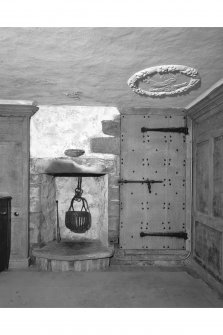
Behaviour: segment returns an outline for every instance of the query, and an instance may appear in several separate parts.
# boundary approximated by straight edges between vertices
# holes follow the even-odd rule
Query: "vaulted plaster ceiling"
[[[216,82],[223,77],[223,28],[0,28],[0,99],[16,99],[35,100],[40,105],[89,105],[149,107],[184,107]],[[167,97],[160,99],[139,96],[128,87],[127,80],[136,72],[149,67],[165,64],[180,64],[189,66],[197,69],[201,77],[201,86],[188,94],[176,97]]]

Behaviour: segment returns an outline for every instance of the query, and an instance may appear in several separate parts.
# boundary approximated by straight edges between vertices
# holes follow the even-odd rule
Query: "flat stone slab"
[[[44,258],[49,260],[70,261],[76,261],[83,260],[108,258],[112,256],[114,251],[113,247],[106,247],[102,245],[100,241],[96,240],[90,240],[85,239],[81,240],[73,241],[63,240],[58,243],[56,241],[48,242],[47,245],[42,248],[32,250],[32,256],[39,258]]]
[[[39,173],[44,173],[56,176],[67,176],[71,175],[76,176],[101,176],[107,173],[107,171],[105,165],[101,164],[100,163],[92,166],[86,166],[79,164],[71,159],[65,158],[59,158],[55,159],[51,159],[37,160],[35,164],[36,165],[36,169],[38,169]]]

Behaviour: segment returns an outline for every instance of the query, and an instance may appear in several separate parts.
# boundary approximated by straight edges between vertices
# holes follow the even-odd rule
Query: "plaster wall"
[[[103,134],[101,121],[106,120],[110,120],[119,114],[117,108],[113,107],[95,107],[73,106],[39,106],[39,111],[32,117],[30,127],[30,153],[32,158],[63,157],[65,149],[84,149],[87,156],[93,156],[104,157],[104,154],[95,154],[91,152],[90,145],[90,138],[95,137],[108,137],[108,135]]]

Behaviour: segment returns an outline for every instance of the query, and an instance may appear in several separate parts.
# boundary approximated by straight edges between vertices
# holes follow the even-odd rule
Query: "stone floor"
[[[33,268],[21,271],[13,270],[0,273],[0,307],[92,307],[122,307],[126,308],[131,307],[203,307],[223,307],[223,297],[220,296],[205,283],[193,272],[185,268],[122,268],[115,266],[106,271],[94,272],[87,273],[81,272],[61,272],[57,273],[47,272],[39,272]]]

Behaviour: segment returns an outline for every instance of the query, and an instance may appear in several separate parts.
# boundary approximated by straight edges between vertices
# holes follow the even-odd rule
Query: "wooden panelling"
[[[28,241],[29,205],[29,118],[39,109],[27,101],[27,105],[23,105],[23,102],[17,103],[6,101],[5,105],[1,100],[0,109],[0,191],[8,194],[12,197],[11,206],[11,222],[12,226],[11,233],[11,249],[10,266],[28,265]]]
[[[196,182],[196,206],[197,210],[203,213],[208,213],[208,209],[209,189],[209,171],[208,167],[209,155],[209,141],[204,141],[197,144],[196,161],[196,177],[197,175]]]
[[[204,96],[189,107],[188,114],[191,118],[193,123],[193,213],[193,252],[195,259],[199,261],[206,270],[214,276],[222,280],[223,276],[222,270],[223,258],[223,81],[221,80],[217,85]]]
[[[222,275],[222,233],[220,233],[216,230],[196,220],[195,225],[195,256],[212,272],[217,275]]]
[[[213,212],[214,216],[219,217],[223,217],[223,135],[221,135],[214,138],[214,154],[213,161],[214,159],[213,166],[213,186],[214,190],[213,199]]]
[[[198,123],[197,128],[196,135],[197,137],[201,135],[201,134],[205,134],[213,132],[215,132],[223,127],[223,108],[221,108],[221,110],[216,114],[215,114],[209,118],[206,119]]]
[[[22,236],[24,222],[26,222],[26,216],[24,211],[23,202],[24,201],[23,194],[23,166],[22,141],[22,137],[20,142],[1,142],[0,145],[1,169],[0,170],[0,184],[1,190],[3,190],[12,196],[12,236],[11,251],[11,255],[17,255],[19,251],[23,249],[22,247],[24,244],[24,236]],[[13,213],[18,213],[18,216],[17,216]]]

